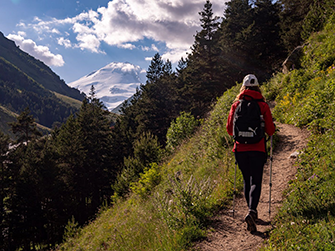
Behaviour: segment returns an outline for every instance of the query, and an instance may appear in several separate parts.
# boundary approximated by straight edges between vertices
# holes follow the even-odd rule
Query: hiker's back
[[[264,123],[263,116],[261,112],[258,102],[265,102],[262,100],[256,100],[251,97],[245,97],[239,100],[239,104],[236,108],[234,116],[233,136],[235,141],[245,144],[254,144],[259,142],[265,136],[264,129]]]

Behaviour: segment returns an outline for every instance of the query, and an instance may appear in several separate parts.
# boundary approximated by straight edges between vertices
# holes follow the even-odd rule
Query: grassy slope
[[[277,95],[277,105],[274,112],[276,119],[284,123],[294,124],[298,126],[306,126],[312,133],[308,146],[300,157],[297,164],[298,168],[296,179],[290,182],[290,186],[285,194],[286,199],[276,219],[275,226],[267,245],[263,250],[335,250],[335,244],[335,156],[335,146],[334,142],[335,132],[335,40],[334,32],[335,28],[335,18],[327,26],[324,31],[313,35],[305,51],[305,56],[303,60],[303,69],[295,70],[289,74],[284,76],[280,74],[270,82],[267,87],[270,92]]]
[[[57,98],[61,100],[65,103],[69,104],[69,105],[77,108],[78,110],[81,107],[82,103],[83,102],[65,95],[55,92],[52,92],[56,95]]]
[[[238,85],[227,92],[219,99],[210,116],[196,135],[182,145],[174,155],[160,166],[154,165],[144,174],[139,182],[132,185],[134,191],[126,201],[117,201],[114,207],[103,210],[96,220],[83,229],[76,231],[75,224],[69,224],[67,231],[67,241],[59,247],[59,250],[183,250],[189,246],[193,240],[205,235],[206,218],[231,201],[233,182],[233,157],[231,153],[231,140],[226,134],[225,123],[230,106],[239,89]],[[334,141],[335,95],[335,38],[334,34],[335,26],[333,20],[323,32],[315,35],[311,38],[303,64],[303,69],[293,71],[287,75],[278,74],[263,87],[267,99],[276,98],[277,104],[274,113],[277,120],[299,126],[307,126],[313,133],[308,148],[299,158],[297,179],[290,182],[290,187],[287,192],[287,198],[276,220],[275,227],[264,250],[308,250],[333,250],[335,234],[335,180],[334,172],[335,146]],[[238,179],[238,189],[241,189],[241,175]],[[160,181],[158,186],[153,185]]]
[[[6,108],[2,106],[0,106],[0,122],[1,120],[0,126],[0,130],[8,135],[12,138],[14,138],[14,136],[10,131],[10,127],[8,124],[9,122],[13,122],[17,116],[18,115],[10,111]]]
[[[113,207],[103,211],[96,220],[80,231],[77,238],[68,238],[67,242],[61,246],[59,250],[98,250],[106,248],[110,250],[182,250],[189,245],[191,241],[204,235],[205,231],[206,219],[213,211],[226,205],[231,199],[233,187],[233,169],[234,163],[231,151],[231,142],[226,132],[225,123],[231,104],[240,88],[235,87],[220,98],[211,115],[196,135],[182,145],[178,151],[161,165],[152,165],[142,177],[138,183],[132,184],[133,194],[125,201],[118,201]],[[71,227],[68,232],[70,236],[73,231]],[[241,190],[241,176],[238,183]],[[153,185],[160,181],[158,186]]]
[[[8,123],[16,121],[17,114],[4,107],[0,105],[0,122],[1,120],[0,126],[0,130],[14,140],[15,136],[11,131]],[[51,129],[37,123],[37,127],[42,133],[46,134],[52,131],[51,130]]]

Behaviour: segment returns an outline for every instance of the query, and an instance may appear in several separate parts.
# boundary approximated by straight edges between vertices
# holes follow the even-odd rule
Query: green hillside
[[[14,136],[10,131],[10,127],[8,123],[15,121],[17,114],[14,113],[8,110],[7,108],[0,106],[0,122],[1,120],[0,127],[0,131],[3,132],[8,132],[9,135],[13,138],[14,138]]]
[[[75,115],[69,116],[61,126],[55,127],[47,137],[41,137],[28,110],[18,117],[14,130],[20,144],[10,148],[11,140],[0,131],[0,209],[0,226],[3,231],[0,240],[0,250],[50,250],[58,246],[62,250],[187,250],[209,230],[210,217],[231,206],[234,178],[234,158],[231,151],[233,140],[227,135],[225,126],[228,112],[240,86],[236,81],[241,81],[246,73],[254,73],[262,84],[261,88],[266,98],[276,104],[273,114],[278,121],[307,127],[312,135],[308,147],[298,159],[298,175],[296,180],[291,181],[286,200],[276,220],[266,248],[276,250],[294,250],[299,248],[307,250],[333,249],[334,195],[333,167],[334,73],[334,1],[294,0],[273,1],[269,0],[252,1],[234,0],[227,2],[224,17],[214,17],[211,4],[208,0],[199,14],[202,30],[195,34],[195,40],[186,59],[181,59],[175,72],[169,60],[164,62],[159,53],[155,54],[147,71],[147,83],[141,86],[127,105],[122,106],[120,116],[113,117],[93,95],[84,99]],[[52,91],[12,61],[2,57],[0,71],[0,101],[4,100],[8,114],[29,105],[37,122],[63,121],[77,103],[57,91]],[[287,68],[287,74],[280,73],[282,63],[292,50],[305,43],[303,56]],[[242,190],[242,178],[238,176],[238,191]]]
[[[20,48],[16,46],[14,42],[4,37],[3,33],[0,32],[0,56],[9,62],[21,71],[48,90],[72,97],[79,100],[83,100],[83,97],[78,90],[70,87],[58,76],[47,66],[41,61],[36,59],[20,49]]]
[[[192,242],[205,234],[207,216],[213,215],[219,208],[224,208],[231,199],[233,179],[233,157],[230,151],[232,142],[225,129],[225,124],[230,106],[239,89],[238,85],[224,93],[196,134],[188,140],[169,158],[161,164],[152,164],[141,175],[140,179],[130,185],[132,193],[126,200],[116,200],[113,207],[102,210],[97,219],[84,228],[76,229],[74,222],[68,225],[66,242],[60,246],[57,250],[185,250]],[[299,126],[305,126],[313,133],[307,148],[297,162],[299,172],[296,180],[291,181],[286,200],[278,215],[265,250],[333,250],[335,246],[335,209],[334,142],[335,88],[335,20],[331,19],[323,31],[312,35],[308,42],[302,62],[302,68],[294,70],[286,75],[278,73],[267,83],[263,84],[262,88],[268,100],[275,100],[277,104],[274,111],[275,120]],[[239,189],[241,189],[241,177],[239,177]]]
[[[274,111],[275,116],[278,121],[308,128],[312,134],[307,147],[304,152],[298,160],[298,173],[295,180],[291,181],[288,189],[285,194],[286,199],[276,219],[275,228],[272,232],[267,247],[263,250],[335,250],[334,240],[335,236],[335,174],[334,156],[335,118],[335,38],[334,34],[335,26],[335,20],[334,15],[323,31],[312,35],[305,49],[305,55],[302,61],[303,68],[292,72],[288,75],[277,75],[267,86],[269,91],[276,99],[277,104]]]
[[[12,112],[18,114],[22,112],[27,107],[29,107],[36,121],[42,125],[51,128],[55,122],[63,123],[69,115],[75,113],[79,109],[81,102],[84,98],[79,91],[69,87],[48,67],[41,62],[30,56],[15,46],[14,42],[7,39],[0,32],[0,105]],[[5,134],[10,134],[7,123],[14,120],[7,116],[5,120],[0,120],[1,128]]]

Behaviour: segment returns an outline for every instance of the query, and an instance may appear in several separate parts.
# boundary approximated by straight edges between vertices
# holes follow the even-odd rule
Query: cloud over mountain
[[[13,34],[8,35],[7,38],[11,40],[15,41],[16,45],[20,46],[21,49],[33,56],[39,59],[49,66],[55,66],[59,67],[64,65],[64,61],[62,55],[58,54],[54,54],[50,52],[49,48],[47,46],[37,45],[33,40],[29,39],[25,39],[25,33],[22,32],[17,35]]]

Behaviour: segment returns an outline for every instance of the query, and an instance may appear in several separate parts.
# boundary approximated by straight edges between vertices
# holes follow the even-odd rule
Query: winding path
[[[293,164],[294,162],[294,153],[300,151],[305,147],[307,142],[308,132],[291,125],[276,123],[279,130],[278,134],[280,141],[277,145],[273,153],[272,174],[271,205],[271,215],[269,215],[269,177],[270,161],[268,161],[264,168],[262,193],[258,207],[258,213],[259,221],[257,224],[258,233],[252,234],[246,230],[246,224],[243,219],[247,213],[247,209],[245,200],[243,194],[236,197],[235,204],[235,213],[234,218],[231,211],[224,211],[215,217],[208,236],[205,240],[195,245],[195,250],[208,251],[225,251],[232,250],[236,251],[253,250],[257,250],[263,245],[264,241],[268,238],[268,234],[271,229],[271,222],[275,215],[283,200],[282,195],[290,180],[294,179],[296,173],[296,169]]]

